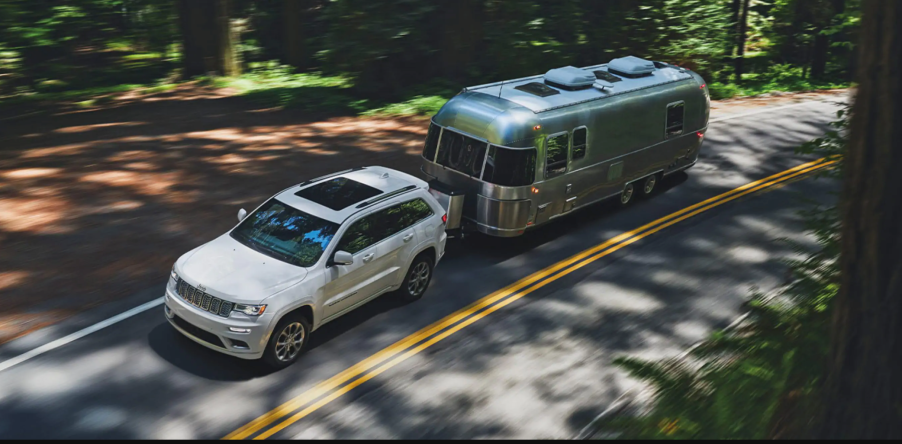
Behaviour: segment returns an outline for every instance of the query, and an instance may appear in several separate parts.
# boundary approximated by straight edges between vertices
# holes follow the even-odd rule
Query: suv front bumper
[[[202,312],[195,307],[187,303],[167,288],[164,299],[164,310],[167,321],[177,330],[185,336],[203,346],[222,353],[243,359],[251,360],[260,359],[263,355],[270,332],[271,313],[265,313],[257,319],[246,318],[242,319],[238,318],[239,314],[234,313],[228,318],[221,317],[207,312]],[[230,331],[230,327],[242,329],[249,329],[250,333],[239,333]]]

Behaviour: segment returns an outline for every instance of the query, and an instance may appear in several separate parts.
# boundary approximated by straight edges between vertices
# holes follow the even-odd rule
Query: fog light
[[[238,333],[250,333],[251,331],[251,329],[247,328],[241,328],[233,327],[229,327],[229,329],[231,332]]]

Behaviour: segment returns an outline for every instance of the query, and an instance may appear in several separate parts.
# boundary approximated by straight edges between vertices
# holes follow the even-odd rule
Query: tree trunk
[[[309,7],[307,0],[283,0],[284,4],[283,16],[284,59],[287,64],[292,66],[298,71],[303,71],[309,68],[309,59],[305,25],[303,18]]]
[[[831,355],[823,393],[823,410],[819,430],[820,438],[843,439],[902,439],[902,378],[898,373],[902,365],[902,254],[902,177],[897,170],[902,161],[902,71],[902,6],[900,1],[864,0],[861,30],[858,93],[854,104],[849,147],[845,162],[846,175],[842,195],[842,221],[841,288],[833,307],[834,312]]]
[[[828,36],[821,34],[820,30],[816,30],[814,39],[812,59],[810,72],[813,79],[818,79],[822,78],[825,72],[829,46]]]
[[[454,80],[461,80],[479,52],[479,47],[483,38],[482,19],[482,0],[443,0],[439,12],[442,18],[442,27],[440,41],[441,75]]]
[[[611,45],[610,30],[603,26],[606,22],[608,11],[617,5],[610,2],[599,1],[595,0],[582,0],[580,6],[585,12],[585,17],[583,25],[588,43],[582,46],[578,60],[578,66],[587,66],[602,63],[603,50]]]
[[[748,12],[750,4],[750,0],[743,0],[740,17],[738,22],[737,41],[736,39],[737,49],[737,55],[735,61],[735,83],[739,84],[742,82],[743,66],[745,49],[747,37],[747,28]]]
[[[236,37],[232,31],[229,18],[229,0],[178,0],[179,24],[182,32],[184,73],[185,77],[210,74],[230,76],[239,74],[239,65],[235,51],[235,41]]]
[[[736,65],[736,55],[739,48],[739,19],[743,17],[740,15],[742,12],[742,0],[732,0],[730,7],[731,14],[730,22],[733,26],[730,27],[730,50],[729,59],[725,65],[731,64]]]
[[[815,31],[815,35],[812,59],[811,68],[811,77],[814,79],[822,79],[826,71],[826,67],[829,55],[830,37],[820,33],[830,26],[833,18],[837,15],[844,13],[845,9],[845,0],[832,0],[830,3],[830,15],[823,18]],[[822,6],[826,7],[826,4]]]

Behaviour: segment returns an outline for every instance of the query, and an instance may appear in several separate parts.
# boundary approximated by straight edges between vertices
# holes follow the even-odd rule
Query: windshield
[[[445,129],[442,134],[438,149],[438,156],[436,160],[439,164],[473,177],[479,178],[481,174],[486,155],[487,144],[467,136]]]
[[[339,225],[308,214],[283,203],[276,199],[271,199],[254,213],[248,216],[230,233],[231,237],[246,246],[268,256],[290,264],[302,267],[310,267],[317,262],[338,230]]]
[[[534,182],[536,161],[536,152],[535,148],[519,149],[504,148],[492,145],[489,150],[482,179],[487,182],[505,186],[522,186],[529,185]]]

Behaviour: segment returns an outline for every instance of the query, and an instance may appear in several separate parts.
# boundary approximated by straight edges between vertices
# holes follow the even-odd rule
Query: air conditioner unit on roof
[[[544,76],[545,81],[555,84],[568,88],[587,88],[592,86],[596,80],[594,73],[571,66],[561,68],[551,69]]]
[[[611,60],[607,66],[609,71],[614,71],[625,74],[629,76],[639,76],[648,74],[652,72],[656,69],[653,62],[633,56],[626,56],[628,57],[619,58]]]

